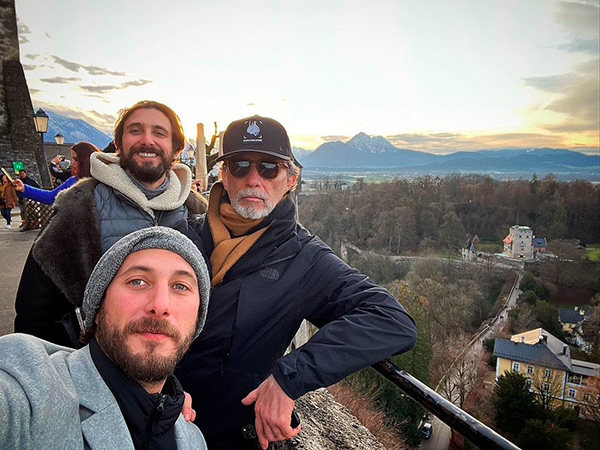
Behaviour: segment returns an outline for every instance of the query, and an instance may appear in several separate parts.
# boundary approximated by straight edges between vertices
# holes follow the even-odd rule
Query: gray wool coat
[[[28,335],[14,334],[0,337],[0,449],[107,449],[134,449],[129,431],[116,401],[92,361],[88,346],[78,350],[62,347]],[[206,450],[206,445],[200,430],[194,425],[185,421],[181,415],[175,425],[177,449],[195,449]]]

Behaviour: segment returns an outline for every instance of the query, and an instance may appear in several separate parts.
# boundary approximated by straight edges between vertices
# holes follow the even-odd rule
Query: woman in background
[[[2,174],[0,178],[0,201],[1,215],[5,218],[7,222],[6,229],[11,229],[11,210],[15,207],[18,200],[17,195],[13,186],[6,175]]]
[[[96,146],[88,142],[80,142],[71,146],[71,170],[72,176],[53,190],[48,190],[36,188],[24,184],[18,179],[13,181],[16,190],[22,197],[27,198],[46,204],[53,204],[55,200],[56,196],[59,192],[68,188],[82,178],[90,177],[90,155],[95,152],[101,152]]]

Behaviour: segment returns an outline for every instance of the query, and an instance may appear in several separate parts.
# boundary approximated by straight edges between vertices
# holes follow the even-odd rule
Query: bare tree
[[[588,378],[587,382],[589,387],[583,395],[583,401],[584,405],[582,409],[586,417],[587,417],[594,421],[596,426],[600,431],[600,375],[596,375],[596,376]]]
[[[531,389],[536,394],[536,398],[546,412],[554,407],[558,406],[556,402],[562,398],[563,394],[562,373],[557,370],[546,368],[537,367],[537,373],[534,373],[531,379]]]
[[[435,358],[432,362],[433,372],[437,372],[432,375],[439,377],[439,388],[441,395],[453,403],[462,408],[466,400],[469,393],[477,381],[477,372],[478,358],[474,355],[462,351],[467,347],[469,339],[466,335],[462,334],[452,339],[444,341],[434,346],[434,350]]]

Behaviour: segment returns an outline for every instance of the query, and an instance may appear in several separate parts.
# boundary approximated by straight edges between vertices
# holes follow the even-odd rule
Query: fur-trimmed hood
[[[173,210],[184,204],[189,195],[192,178],[189,168],[182,164],[175,164],[168,173],[169,181],[167,188],[164,192],[152,199],[147,199],[145,195],[133,182],[119,164],[120,156],[115,154],[98,153],[91,154],[90,162],[91,175],[100,182],[124,194],[137,204],[152,217],[154,217],[154,210]]]

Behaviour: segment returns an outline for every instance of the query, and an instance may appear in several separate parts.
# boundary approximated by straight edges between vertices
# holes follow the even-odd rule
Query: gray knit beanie
[[[195,244],[188,238],[178,231],[167,227],[155,226],[136,231],[122,238],[109,248],[102,256],[93,270],[86,287],[82,307],[84,315],[84,331],[89,331],[94,322],[94,318],[104,296],[105,292],[128,255],[141,250],[150,249],[163,249],[176,253],[189,263],[197,276],[200,298],[200,305],[198,313],[198,325],[194,338],[198,337],[205,323],[208,308],[210,289],[210,277],[203,256]]]

